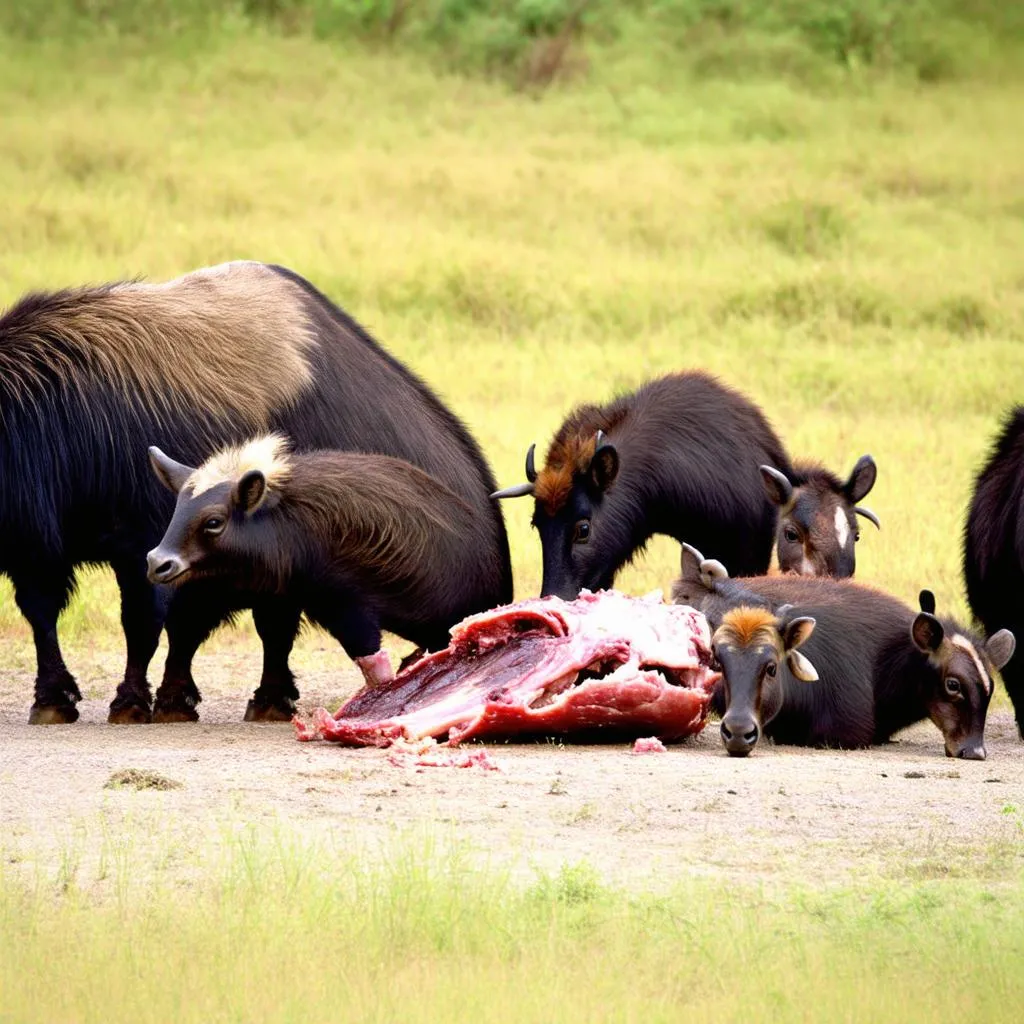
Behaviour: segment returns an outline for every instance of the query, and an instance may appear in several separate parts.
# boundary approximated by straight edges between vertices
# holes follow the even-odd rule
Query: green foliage
[[[427,54],[446,68],[504,76],[520,86],[543,85],[579,71],[591,59],[614,62],[624,51],[658,64],[688,67],[695,75],[733,78],[782,74],[817,82],[832,71],[858,72],[867,69],[906,71],[927,82],[986,72],[996,52],[1024,41],[1024,22],[1017,5],[977,0],[632,0],[623,4],[607,0],[28,0],[0,8],[0,30],[35,38],[95,33],[131,35],[195,34],[254,25],[287,34],[305,33],[343,43],[355,40],[407,47]]]

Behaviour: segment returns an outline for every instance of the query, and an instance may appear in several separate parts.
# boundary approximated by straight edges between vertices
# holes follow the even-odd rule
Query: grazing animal
[[[186,583],[174,593],[147,582],[146,554],[160,538],[173,511],[173,500],[149,470],[145,448],[151,440],[196,465],[219,448],[271,430],[289,435],[297,451],[330,448],[389,454],[419,466],[469,504],[480,518],[475,540],[496,553],[493,574],[481,584],[481,609],[512,599],[511,569],[501,512],[488,497],[496,484],[478,446],[461,423],[424,384],[303,278],[283,268],[246,261],[199,270],[164,284],[121,283],[27,296],[0,317],[0,571],[11,577],[18,606],[32,627],[39,663],[30,722],[72,722],[81,692],[62,660],[56,623],[74,588],[77,567],[86,563],[110,563],[120,588],[128,665],[108,715],[111,722],[142,722],[152,716],[147,671],[166,619],[170,651],[152,714],[159,721],[195,720],[200,695],[190,672],[194,653],[214,628],[249,606],[264,648],[263,674],[247,718],[289,718],[297,694],[288,661],[301,613],[285,595],[247,594],[209,579]]]
[[[932,594],[922,591],[919,614],[893,597],[847,580],[777,576],[730,580],[719,562],[704,559],[694,548],[684,545],[681,577],[673,586],[673,600],[703,610],[713,631],[713,649],[724,674],[713,703],[722,716],[721,736],[730,755],[747,756],[763,733],[780,743],[814,746],[859,747],[886,741],[896,732],[927,717],[942,731],[947,756],[984,760],[984,725],[993,687],[992,673],[1011,657],[1016,640],[1005,628],[983,642],[950,619],[937,619]]]
[[[286,595],[312,621],[330,632],[362,669],[369,684],[380,683],[393,677],[386,653],[381,651],[381,629],[387,629],[427,649],[445,649],[450,627],[472,613],[488,608],[501,567],[501,553],[489,542],[490,519],[415,466],[392,457],[331,451],[290,454],[283,436],[271,435],[218,453],[197,469],[175,462],[154,446],[149,453],[157,477],[177,495],[175,511],[162,541],[148,554],[149,578],[152,583],[179,584],[191,578],[214,577],[247,593]]]
[[[535,501],[533,524],[540,534],[543,560],[542,594],[574,599],[581,589],[611,588],[617,571],[640,552],[654,533],[691,540],[728,563],[740,575],[760,575],[768,570],[780,510],[780,555],[783,571],[853,573],[854,513],[870,514],[854,506],[874,484],[875,464],[865,455],[846,484],[819,467],[792,465],[784,447],[762,412],[744,396],[701,371],[661,377],[603,406],[582,405],[570,414],[552,440],[543,470],[536,470],[533,444],[526,455],[527,482],[495,492],[496,499],[531,495]]]
[[[877,468],[870,455],[864,455],[858,461],[845,483],[825,467],[802,463],[795,464],[788,478],[779,470],[767,465],[759,467],[768,497],[778,508],[776,532],[776,551],[780,572],[810,576],[851,577],[855,571],[855,543],[860,537],[856,516],[863,516],[880,528],[878,517],[869,509],[858,504],[871,491],[877,476]]]
[[[988,632],[1008,627],[1017,635],[1024,635],[1024,406],[1019,406],[1010,412],[987,460],[977,478],[964,529],[963,568],[969,605],[974,615]],[[1006,664],[1001,674],[1014,708],[1020,737],[1024,739],[1024,656],[1018,655]]]

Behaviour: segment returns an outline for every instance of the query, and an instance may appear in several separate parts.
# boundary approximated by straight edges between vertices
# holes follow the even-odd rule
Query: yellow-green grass
[[[703,79],[623,60],[535,99],[480,80],[440,76],[408,56],[227,29],[200,42],[160,44],[90,37],[88,45],[0,41],[1,303],[30,290],[137,275],[160,279],[225,259],[247,257],[285,263],[310,278],[435,387],[476,433],[503,484],[520,480],[526,445],[546,442],[573,403],[604,399],[655,374],[691,367],[711,369],[761,403],[796,456],[814,456],[844,473],[864,451],[874,454],[881,472],[869,503],[884,521],[880,535],[865,525],[857,574],[912,601],[922,585],[936,590],[941,610],[967,614],[959,571],[960,530],[973,474],[1004,410],[1024,394],[1024,160],[1024,88],[1018,80],[925,86],[887,79],[833,81],[816,92],[781,79]],[[118,643],[117,601],[109,575],[88,575],[63,625],[69,642]],[[541,568],[527,500],[506,505],[519,596],[537,592]],[[665,587],[677,569],[678,545],[660,540],[619,581],[630,592]],[[0,594],[0,627],[13,641],[29,637],[7,589]]]
[[[81,887],[73,869],[26,886],[0,871],[0,1020],[22,1022],[388,1021],[423,1018],[438,1021],[740,1021],[1017,1020],[1024,991],[1024,892],[1015,878],[1009,884],[900,882],[814,892],[795,886],[766,888],[747,883],[714,886],[696,879],[648,894],[611,889],[583,862],[522,883],[473,861],[466,850],[419,839],[413,844],[397,842],[370,857],[241,839],[228,846],[185,890],[151,877],[142,893],[129,857],[112,858],[106,869],[112,885],[102,897]]]

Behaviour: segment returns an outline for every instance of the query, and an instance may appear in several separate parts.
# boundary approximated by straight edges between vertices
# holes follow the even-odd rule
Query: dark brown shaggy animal
[[[163,540],[147,557],[151,582],[180,584],[188,579],[211,577],[249,592],[284,595],[312,621],[329,631],[363,670],[369,683],[385,682],[393,674],[381,649],[381,629],[387,629],[430,650],[445,648],[450,627],[489,600],[489,582],[500,569],[500,555],[486,541],[486,529],[468,504],[416,467],[391,457],[326,451],[289,455],[284,438],[272,435],[217,454],[197,469],[180,465],[153,447],[150,457],[158,477],[178,495],[175,512]]]
[[[977,478],[965,523],[963,539],[963,568],[969,605],[976,618],[989,633],[1006,627],[1019,636],[1024,635],[1024,406],[1018,406],[1009,413],[986,461]],[[1019,653],[1002,668],[1002,677],[1015,711],[1019,733],[1024,739],[1024,654]]]
[[[495,482],[478,446],[461,423],[424,384],[308,282],[285,268],[241,261],[201,270],[163,284],[124,283],[27,296],[0,316],[0,571],[11,578],[18,606],[32,627],[39,665],[30,722],[71,722],[77,718],[78,687],[63,662],[56,623],[75,586],[77,567],[84,563],[110,563],[119,584],[127,652],[127,670],[109,711],[112,722],[195,720],[200,696],[190,671],[194,652],[212,631],[242,608],[251,607],[264,648],[263,675],[249,717],[288,718],[297,694],[288,661],[300,616],[293,604],[278,595],[250,594],[209,581],[184,584],[174,595],[146,579],[146,553],[162,535],[174,503],[149,470],[145,447],[151,440],[196,465],[218,448],[274,429],[289,435],[297,451],[326,448],[382,453],[405,459],[432,475],[467,503],[479,520],[478,540],[496,554],[494,575],[482,585],[481,610],[512,599],[511,569],[501,512],[489,497]],[[166,618],[170,650],[162,684],[153,704],[146,674]]]
[[[763,413],[746,397],[703,372],[687,372],[656,379],[603,406],[585,405],[573,410],[552,439],[543,468],[536,470],[533,445],[526,457],[526,482],[495,493],[498,499],[528,495],[534,498],[533,524],[540,534],[543,560],[542,594],[572,599],[584,588],[595,590],[611,587],[619,569],[637,555],[654,533],[691,540],[728,563],[740,576],[767,572],[778,518],[780,555],[782,571],[847,575],[854,572],[855,513],[870,514],[853,506],[874,483],[874,462],[866,455],[845,484],[821,467],[794,465]]]
[[[993,689],[993,671],[1002,666],[1014,651],[1014,636],[1004,629],[984,642],[951,619],[937,619],[931,592],[922,592],[920,613],[881,591],[846,580],[781,576],[729,579],[722,565],[684,544],[680,578],[673,586],[673,601],[703,610],[714,633],[712,645],[724,676],[713,702],[722,717],[721,736],[728,752],[736,757],[750,754],[762,733],[781,743],[815,746],[859,747],[882,742],[912,723],[929,717],[942,731],[947,755],[983,760],[985,720]]]

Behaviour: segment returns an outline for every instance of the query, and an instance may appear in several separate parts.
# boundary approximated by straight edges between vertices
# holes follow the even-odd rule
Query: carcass
[[[426,737],[444,738],[452,746],[468,739],[552,736],[584,741],[623,740],[654,736],[664,741],[679,740],[702,730],[717,672],[713,670],[708,625],[703,615],[690,607],[665,605],[658,595],[635,599],[614,591],[585,592],[573,602],[551,597],[523,601],[466,618],[451,630],[451,642],[445,650],[423,656],[383,686],[363,688],[333,716],[321,709],[315,713],[312,725],[295,720],[299,740],[320,738],[354,746],[387,746],[397,740],[411,742]]]

